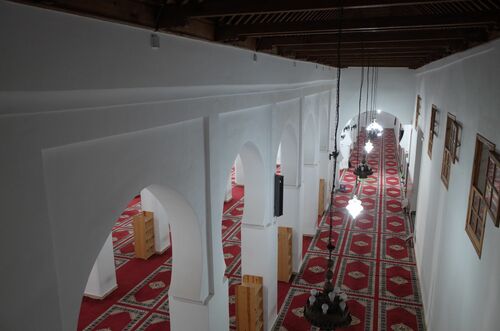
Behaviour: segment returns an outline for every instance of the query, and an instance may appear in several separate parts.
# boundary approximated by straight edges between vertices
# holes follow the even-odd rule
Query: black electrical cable
[[[328,268],[331,272],[333,265],[332,255],[334,247],[332,241],[333,223],[332,218],[331,211],[334,201],[334,195],[336,178],[338,150],[337,139],[338,130],[339,122],[340,100],[341,66],[341,39],[342,33],[343,5],[343,1],[340,2],[339,17],[338,37],[337,48],[337,77],[336,100],[336,121],[334,133],[334,160],[332,184],[332,188],[330,196],[330,204],[328,210],[328,214],[330,219],[328,249],[329,249]]]
[[[167,0],[164,0],[156,16],[155,25],[155,30],[153,31],[157,32],[159,30],[160,20],[163,14],[163,12],[167,2]]]
[[[362,94],[364,78],[364,65],[361,69],[361,80],[359,98],[358,111],[357,128],[358,126],[357,135],[357,156],[356,161],[358,167],[359,164],[359,157],[360,151],[359,147],[360,143],[360,118],[361,110],[362,98]]]
[[[368,109],[369,99],[370,81],[370,66],[368,66],[367,71],[367,86],[366,97],[365,116],[365,127],[368,126]]]

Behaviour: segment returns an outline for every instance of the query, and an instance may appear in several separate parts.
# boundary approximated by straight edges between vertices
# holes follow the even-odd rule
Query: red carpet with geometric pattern
[[[332,216],[335,244],[334,257],[334,278],[338,287],[349,295],[348,303],[353,319],[350,327],[341,330],[376,330],[380,331],[393,330],[411,331],[425,330],[424,319],[413,249],[407,246],[405,239],[410,233],[409,221],[403,212],[401,204],[402,195],[397,165],[395,136],[393,130],[385,130],[384,135],[373,142],[374,148],[366,159],[375,173],[359,184],[356,193],[362,202],[364,210],[354,221],[349,217],[345,208],[352,194],[356,179],[351,169],[342,172],[340,182],[346,185],[346,193],[335,193]],[[314,330],[303,317],[303,307],[310,294],[310,289],[321,289],[324,283],[327,260],[327,248],[329,229],[329,218],[323,218],[320,228],[306,251],[303,264],[288,292],[274,328],[275,331],[295,331]],[[355,150],[351,158],[354,167],[357,163],[357,154]],[[363,137],[360,138],[360,146],[364,145]]]
[[[334,258],[334,278],[339,286],[350,296],[348,302],[353,318],[352,325],[344,330],[424,330],[424,320],[413,249],[406,246],[405,238],[410,232],[409,223],[402,210],[400,181],[398,174],[394,132],[386,129],[384,136],[374,141],[374,150],[369,154],[368,161],[375,173],[358,186],[357,195],[363,201],[364,211],[353,221],[347,216],[345,208],[353,190],[355,179],[351,169],[342,173],[341,182],[346,185],[347,192],[336,194],[332,216],[335,243]],[[172,268],[171,247],[161,255],[155,255],[146,261],[134,257],[132,217],[141,210],[140,200],[137,196],[118,219],[112,232],[118,288],[102,301],[83,297],[78,330],[169,330],[168,290]],[[280,311],[273,329],[277,331],[296,331],[313,330],[302,316],[304,304],[308,297],[310,289],[322,287],[326,268],[328,228],[329,221],[327,217],[321,220],[320,229],[313,238],[304,238],[304,262],[300,271],[289,283],[278,282],[278,296]],[[225,203],[222,224],[223,251],[226,264],[226,275],[230,283],[229,293],[230,329],[235,330],[235,286],[241,282],[241,258],[240,249],[241,237],[240,224],[244,203],[242,187],[233,185],[233,199]],[[356,152],[351,160],[356,164]]]

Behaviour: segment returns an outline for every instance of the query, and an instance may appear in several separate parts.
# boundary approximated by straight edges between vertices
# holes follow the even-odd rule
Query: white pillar
[[[195,302],[169,295],[170,328],[173,331],[196,330],[209,330],[209,312],[208,305],[202,302]]]
[[[235,162],[235,183],[238,185],[244,185],[244,179],[245,179],[242,162],[240,155],[237,155]]]
[[[293,268],[293,272],[299,272],[302,261],[302,232],[300,224],[300,212],[299,207],[300,203],[300,187],[295,185],[284,185],[283,204],[283,215],[278,218],[278,226],[290,227],[293,229],[292,242]]]
[[[231,200],[232,198],[232,182],[231,177],[230,175],[227,181],[226,187],[225,200],[223,201],[227,202]]]
[[[205,331],[212,331],[227,330],[229,327],[228,286],[228,279],[222,276],[219,283],[215,288],[214,294],[208,297],[205,302],[199,302],[174,296],[169,294],[170,331],[176,331],[196,330]]]
[[[102,299],[105,297],[117,288],[116,273],[115,269],[112,239],[111,233],[106,240],[96,260],[89,276],[87,284],[83,295],[96,299]]]
[[[305,164],[303,168],[303,182],[301,187],[302,195],[301,201],[303,206],[301,209],[301,223],[302,233],[306,235],[315,235],[317,227],[318,211],[319,174],[319,168],[317,164]]]
[[[170,245],[170,233],[168,219],[167,214],[164,208],[155,196],[151,192],[151,191],[146,188],[141,191],[141,203],[143,211],[149,211],[153,212],[154,218],[155,246],[155,251],[158,253],[163,253]]]
[[[263,277],[263,293],[264,301],[263,305],[264,315],[264,330],[271,330],[277,316],[277,248],[277,227],[276,222],[264,226],[260,226],[248,224],[242,224],[242,245],[241,249],[242,269],[242,275],[249,274]]]

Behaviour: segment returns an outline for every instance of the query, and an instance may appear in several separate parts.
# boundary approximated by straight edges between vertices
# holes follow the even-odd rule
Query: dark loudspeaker
[[[283,215],[283,195],[284,177],[280,175],[275,175],[275,180],[274,201],[274,216],[278,217]]]

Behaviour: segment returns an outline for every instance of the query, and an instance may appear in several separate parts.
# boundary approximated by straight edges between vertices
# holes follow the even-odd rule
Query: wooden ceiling
[[[341,60],[342,67],[367,65],[385,67],[401,67],[416,68],[438,59],[488,41],[500,36],[500,0],[347,0],[343,1],[329,0],[255,0],[251,1],[231,0],[63,0],[21,0],[16,2],[93,17],[201,38],[292,58],[336,66],[340,6],[343,6]]]

